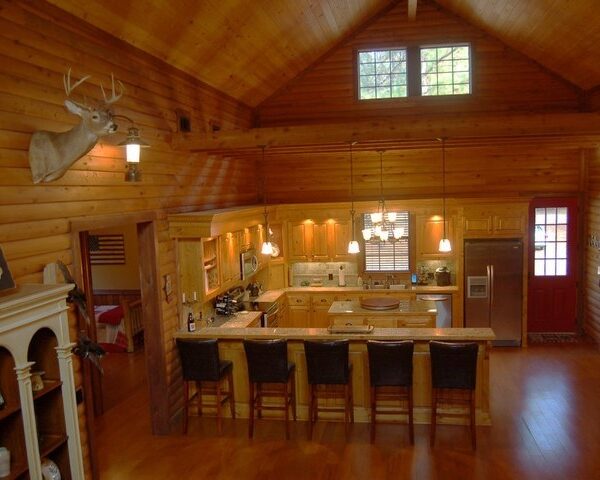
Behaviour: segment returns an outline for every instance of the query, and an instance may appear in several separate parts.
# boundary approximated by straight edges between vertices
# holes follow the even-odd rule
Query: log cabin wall
[[[587,193],[585,213],[585,268],[583,297],[584,301],[584,331],[594,338],[596,342],[600,344],[600,276],[598,272],[600,265],[600,152],[596,149],[587,152]]]
[[[536,111],[578,110],[579,104],[579,90],[529,59],[455,16],[430,0],[418,0],[416,21],[409,20],[407,14],[407,1],[403,0],[332,51],[279,91],[258,106],[256,115],[261,126],[267,126],[311,123],[328,120],[347,120],[385,115],[469,112]],[[411,48],[426,45],[446,44],[453,42],[472,44],[472,95],[440,98],[424,97],[412,97],[396,100],[358,101],[355,76],[356,49],[398,46]]]
[[[0,242],[16,283],[41,283],[44,264],[60,260],[72,267],[73,258],[70,219],[77,217],[125,214],[148,211],[156,211],[159,242],[159,276],[170,274],[177,293],[175,252],[167,230],[166,213],[256,203],[256,182],[253,168],[242,160],[221,155],[195,154],[173,151],[169,144],[170,135],[177,130],[176,108],[185,111],[191,118],[192,132],[203,131],[215,123],[224,128],[249,127],[252,113],[249,108],[134,48],[75,19],[43,2],[15,2],[2,2],[0,9],[0,202]],[[122,122],[118,132],[102,139],[93,150],[75,163],[61,179],[51,183],[33,185],[28,162],[29,139],[35,130],[66,131],[77,122],[77,117],[68,113],[64,106],[63,74],[72,66],[76,78],[89,73],[93,77],[79,88],[89,98],[98,98],[100,80],[107,86],[111,72],[124,84],[126,91],[121,100],[114,105],[115,113],[128,116],[136,122],[142,136],[152,147],[143,150],[141,158],[142,183],[124,182],[124,149],[115,145],[125,138],[127,122]],[[166,303],[163,296],[162,310],[164,343],[167,351],[167,376],[169,384],[179,382],[178,363],[172,350],[172,333],[178,327],[177,302]],[[178,397],[170,390],[173,410]]]

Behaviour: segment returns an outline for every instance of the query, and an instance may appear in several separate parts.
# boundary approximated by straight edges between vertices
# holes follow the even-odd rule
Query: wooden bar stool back
[[[412,388],[413,378],[413,358],[414,344],[412,340],[400,341],[374,341],[368,340],[367,347],[369,360],[371,411],[371,442],[375,439],[377,414],[383,415],[398,414],[407,414],[408,418],[410,444],[414,444],[413,403],[413,392]],[[393,400],[407,401],[407,408],[398,408],[394,406],[377,407],[377,400],[386,402]]]
[[[177,339],[177,345],[181,361],[184,385],[184,411],[183,432],[187,434],[189,410],[190,405],[197,405],[198,415],[202,415],[202,406],[216,407],[217,429],[220,434],[222,431],[222,405],[229,400],[231,417],[235,419],[235,403],[232,371],[233,365],[231,361],[222,361],[219,357],[217,339],[199,340],[187,340]],[[202,394],[210,394],[216,396],[216,403],[203,404]],[[228,390],[224,391],[221,383],[227,377]],[[194,393],[190,396],[190,383],[195,383],[196,388]]]
[[[349,340],[337,340],[335,341],[305,341],[304,345],[306,360],[309,389],[309,440],[312,439],[313,423],[317,421],[319,411],[334,412],[344,412],[345,429],[347,435],[349,422],[354,422],[352,383],[351,366],[349,362]],[[341,399],[345,400],[343,408],[335,406],[326,406],[319,403],[319,399]]]
[[[249,383],[249,427],[248,434],[249,438],[253,438],[255,411],[261,419],[263,410],[283,410],[285,414],[285,431],[286,439],[290,439],[289,416],[289,410],[292,409],[293,419],[296,420],[295,369],[295,364],[287,359],[287,340],[243,340],[248,367]],[[264,398],[283,398],[283,404],[263,403]]]
[[[467,405],[471,434],[472,448],[476,449],[475,402],[475,395],[478,347],[476,342],[454,343],[431,341],[430,345],[432,392],[431,406],[432,405],[430,441],[432,447],[435,441],[438,407],[440,403],[454,405]],[[451,414],[445,411],[445,415]]]

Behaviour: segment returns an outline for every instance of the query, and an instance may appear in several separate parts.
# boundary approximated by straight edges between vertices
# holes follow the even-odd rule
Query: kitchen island
[[[245,324],[237,316],[230,329],[227,322],[220,327],[208,327],[200,328],[195,332],[179,332],[175,338],[196,339],[215,338],[219,340],[219,351],[222,359],[231,360],[234,365],[233,369],[237,416],[247,419],[249,410],[248,403],[249,399],[247,367],[243,344],[243,339],[268,339],[283,338],[288,340],[288,358],[296,364],[296,383],[298,419],[307,420],[308,404],[308,387],[303,343],[305,339],[318,340],[349,339],[350,343],[350,361],[353,367],[353,386],[355,422],[370,422],[368,358],[366,344],[366,340],[401,340],[410,339],[415,342],[413,362],[414,378],[413,382],[414,396],[414,422],[419,423],[430,423],[430,374],[429,341],[434,340],[459,342],[466,341],[478,342],[479,348],[477,370],[476,405],[476,424],[488,426],[491,422],[489,408],[489,355],[490,341],[496,337],[490,328],[375,328],[369,334],[333,334],[324,328],[244,328],[239,326]],[[448,416],[438,415],[440,423],[465,423],[450,414],[454,411],[448,410]]]

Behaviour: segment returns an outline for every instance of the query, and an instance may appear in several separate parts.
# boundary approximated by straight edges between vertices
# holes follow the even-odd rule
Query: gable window
[[[461,45],[440,46],[432,47],[422,47],[420,51],[421,73],[421,95],[426,96],[470,94],[470,46],[463,44]]]
[[[399,240],[395,240],[391,239],[384,242],[374,239],[365,241],[365,272],[410,272],[409,255],[409,212],[404,212],[397,212],[396,217],[395,226],[403,229],[404,233]],[[364,228],[373,228],[370,214],[363,214]]]
[[[406,49],[388,49],[386,50],[378,50],[360,51],[358,54],[358,66],[359,100],[407,97],[406,53]]]

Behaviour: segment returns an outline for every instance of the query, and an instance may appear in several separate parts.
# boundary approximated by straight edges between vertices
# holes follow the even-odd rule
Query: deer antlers
[[[111,73],[111,79],[112,89],[111,96],[107,97],[106,93],[103,87],[102,83],[100,83],[100,87],[104,100],[104,105],[111,105],[121,98],[125,90],[122,82],[118,80],[115,82],[114,74]],[[71,67],[69,67],[68,71],[63,77],[63,85],[68,98],[74,90],[80,85],[90,78],[91,78],[91,75],[86,75],[77,81],[72,86],[71,81]],[[89,108],[86,104],[77,104],[83,107]],[[119,87],[119,91],[117,94],[117,85]]]

